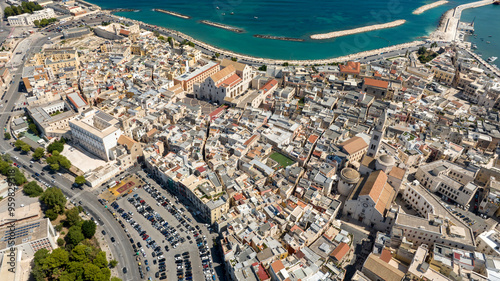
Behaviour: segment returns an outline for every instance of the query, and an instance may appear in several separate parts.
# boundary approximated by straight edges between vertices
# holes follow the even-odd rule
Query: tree
[[[214,54],[216,58],[219,58],[220,56],[220,54],[218,53],[216,53]]]
[[[50,169],[54,171],[58,171],[60,169],[60,165],[56,163],[50,165]]]
[[[419,55],[422,55],[426,53],[427,51],[427,49],[423,46],[419,48],[417,52]]]
[[[40,27],[40,21],[38,20],[34,20],[33,22],[36,27]]]
[[[79,176],[75,177],[75,178],[74,182],[79,185],[82,185],[86,183],[86,180],[84,176]]]
[[[22,172],[17,168],[15,168],[14,171],[14,181],[17,186],[19,186],[27,182],[26,178]]]
[[[5,132],[4,135],[4,139],[6,140],[10,140],[11,138],[11,134],[9,132]]]
[[[267,70],[267,66],[265,65],[261,65],[263,66],[260,66],[258,70],[261,71],[266,71]]]
[[[53,210],[54,209],[50,209],[45,212],[46,217],[50,219],[52,221],[56,220],[58,216],[58,213]]]
[[[438,46],[439,45],[435,42],[433,42],[430,46],[430,48],[434,48]]]
[[[37,181],[31,181],[23,186],[23,193],[28,196],[31,197],[36,197],[40,196],[43,192],[43,189],[35,182]]]
[[[233,57],[232,56],[231,60],[236,62],[238,59],[239,58]]]
[[[39,134],[37,128],[36,124],[32,123],[29,125],[29,129],[34,135],[38,135]]]
[[[50,187],[52,188],[49,188],[44,192],[40,198],[41,201],[51,209],[54,209],[55,212],[60,213],[64,210],[64,207],[66,203],[66,199],[62,192],[59,188],[55,187]]]
[[[21,148],[22,151],[27,153],[28,152],[31,150],[31,146],[29,146],[29,145],[25,143]]]
[[[167,41],[170,45],[172,49],[174,46],[174,42],[172,37],[167,37]]]
[[[45,153],[44,148],[40,147],[36,148],[33,154],[33,158],[36,160],[38,160],[43,157]]]
[[[89,239],[93,237],[95,233],[96,229],[96,225],[94,221],[90,220],[85,220],[82,224],[81,228],[84,236]]]
[[[281,65],[285,66],[289,66],[289,63],[287,62],[285,62]]]
[[[58,246],[60,247],[64,246],[64,242],[65,243],[63,239],[62,238],[58,238],[57,241]]]
[[[53,153],[55,151],[62,152],[64,148],[64,143],[60,141],[56,141],[52,143],[47,147],[47,151],[50,153]]]
[[[109,265],[111,268],[115,268],[117,265],[118,263],[119,262],[114,259],[110,261],[109,264]]]
[[[6,18],[12,16],[16,15],[12,8],[9,6],[7,6],[4,10],[4,14]]]
[[[96,256],[93,261],[93,264],[99,267],[100,268],[104,268],[108,266],[108,262],[106,258],[106,253],[102,251],[96,255]]]
[[[78,208],[76,207],[73,208],[65,212],[66,216],[66,222],[67,222],[69,226],[77,225],[81,220],[79,213],[80,213]]]
[[[68,233],[65,238],[67,243],[75,246],[85,239],[80,227],[76,225],[70,227]]]
[[[17,149],[21,149],[24,144],[25,146],[25,142],[19,139],[18,138],[14,144]]]

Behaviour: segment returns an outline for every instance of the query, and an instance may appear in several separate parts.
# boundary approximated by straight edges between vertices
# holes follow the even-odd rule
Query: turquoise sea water
[[[447,10],[461,4],[471,2],[466,0],[453,0],[446,4],[427,11],[420,15],[413,15],[412,11],[423,5],[434,2],[433,0],[353,0],[349,1],[331,0],[199,0],[192,1],[178,0],[161,1],[157,0],[142,1],[121,0],[92,0],[91,2],[105,8],[128,8],[139,9],[141,12],[122,12],[117,15],[139,20],[144,22],[177,30],[217,47],[240,53],[259,57],[281,59],[325,59],[412,41],[427,35],[435,29],[442,14]],[[408,20],[405,24],[397,27],[325,40],[312,40],[308,37],[313,34],[349,29],[373,24],[389,22],[401,19]],[[199,23],[200,20],[208,20],[234,26],[245,29],[245,33],[240,34]],[[297,42],[274,40],[252,37],[256,34],[291,37],[307,39],[305,42]],[[160,8],[191,16],[191,19],[184,19],[161,13],[152,11],[153,8]]]
[[[495,56],[499,58],[493,63],[500,67],[500,10],[500,5],[491,5],[467,10],[462,13],[462,20],[470,22],[474,20],[475,26],[475,36],[468,36],[467,40],[476,44],[478,48],[475,52],[482,55],[482,58],[487,59],[488,57]]]

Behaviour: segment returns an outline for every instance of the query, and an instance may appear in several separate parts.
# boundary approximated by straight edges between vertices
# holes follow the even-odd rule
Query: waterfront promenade
[[[219,54],[223,57],[236,58],[241,62],[253,65],[281,65],[285,63],[292,65],[319,65],[344,62],[350,60],[356,60],[367,61],[371,59],[395,56],[399,54],[403,54],[407,51],[414,51],[419,47],[431,43],[422,41],[415,41],[386,47],[342,56],[334,58],[314,60],[283,60],[259,58],[241,54],[215,47],[195,39],[181,32],[174,30],[156,26],[135,20],[129,19],[128,20],[137,24],[143,29],[152,31],[156,31],[165,36],[170,36],[179,42],[186,40],[193,42],[204,54],[210,56]],[[462,11],[468,8],[472,8],[492,4],[493,0],[484,0],[459,6],[446,12],[443,16],[440,26],[431,34],[429,39],[443,45],[447,42],[452,42],[456,36],[458,24]],[[115,15],[111,15],[119,22],[121,17]],[[449,23],[456,19],[456,23]]]
[[[382,24],[376,24],[368,26],[362,27],[346,30],[332,32],[319,34],[315,34],[310,36],[311,39],[319,40],[322,39],[327,39],[344,36],[372,31],[382,29],[389,28],[397,26],[404,24],[407,20],[398,20],[394,21]]]
[[[449,2],[450,1],[443,0],[422,6],[413,11],[413,14],[418,15],[423,13],[428,10],[432,9],[441,5],[443,5]]]

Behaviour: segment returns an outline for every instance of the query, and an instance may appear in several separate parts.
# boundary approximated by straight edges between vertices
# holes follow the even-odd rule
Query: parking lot
[[[138,266],[143,273],[145,279],[151,278],[163,280],[217,280],[212,259],[212,240],[215,234],[210,234],[205,224],[197,222],[183,206],[176,202],[176,199],[160,188],[157,184],[150,180],[151,187],[141,188],[130,194],[116,201],[116,205],[110,205],[110,211],[115,213],[123,225],[132,240],[128,241],[117,241],[113,243],[129,243],[133,241],[139,254],[137,258]],[[146,177],[144,181],[149,181]]]

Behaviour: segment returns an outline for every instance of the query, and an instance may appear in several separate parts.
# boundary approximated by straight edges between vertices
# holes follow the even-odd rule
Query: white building
[[[42,19],[46,19],[55,18],[56,16],[53,9],[49,8],[45,8],[45,9],[37,11],[35,11],[31,14],[27,13],[15,16],[12,16],[8,17],[8,19],[9,25],[14,26],[33,26],[35,20],[41,21]]]
[[[483,253],[487,255],[498,257],[500,257],[500,234],[497,230],[493,229],[488,231],[487,231],[480,234],[477,238],[477,246],[476,251]]]
[[[474,195],[478,187],[472,182],[475,176],[474,172],[462,168],[457,165],[447,161],[439,160],[419,167],[416,173],[415,177],[421,184],[432,192],[436,193],[445,200],[452,201],[465,206],[468,204]]]
[[[220,63],[223,69],[212,75],[205,80],[200,84],[196,84],[194,88],[195,97],[201,99],[207,99],[223,104],[226,98],[230,98],[230,101],[244,93],[248,88],[253,77],[253,73],[250,66],[228,60],[224,60]]]
[[[119,121],[110,115],[101,111],[98,111],[94,109],[90,109],[83,112],[80,117],[79,117],[74,120],[70,121],[70,127],[73,141],[81,146],[88,151],[106,161],[112,160],[112,155],[111,150],[118,145],[117,144],[118,139],[123,133],[119,125]]]
[[[401,237],[405,237],[408,241],[417,245],[426,244],[431,246],[437,243],[471,251],[475,249],[474,235],[470,227],[461,220],[456,217],[444,207],[436,196],[415,182],[415,184],[407,184],[404,190],[403,197],[404,201],[412,207],[412,209],[417,211],[421,217],[410,215],[403,213],[398,213],[396,221],[392,230],[393,236],[399,232]]]
[[[360,181],[356,187],[351,192],[345,203],[345,207],[343,209],[343,213],[348,216],[371,227],[381,231],[388,231],[392,225],[395,213],[391,208],[391,205],[396,193],[394,189],[387,181],[388,177],[381,169],[372,173],[366,178]]]

